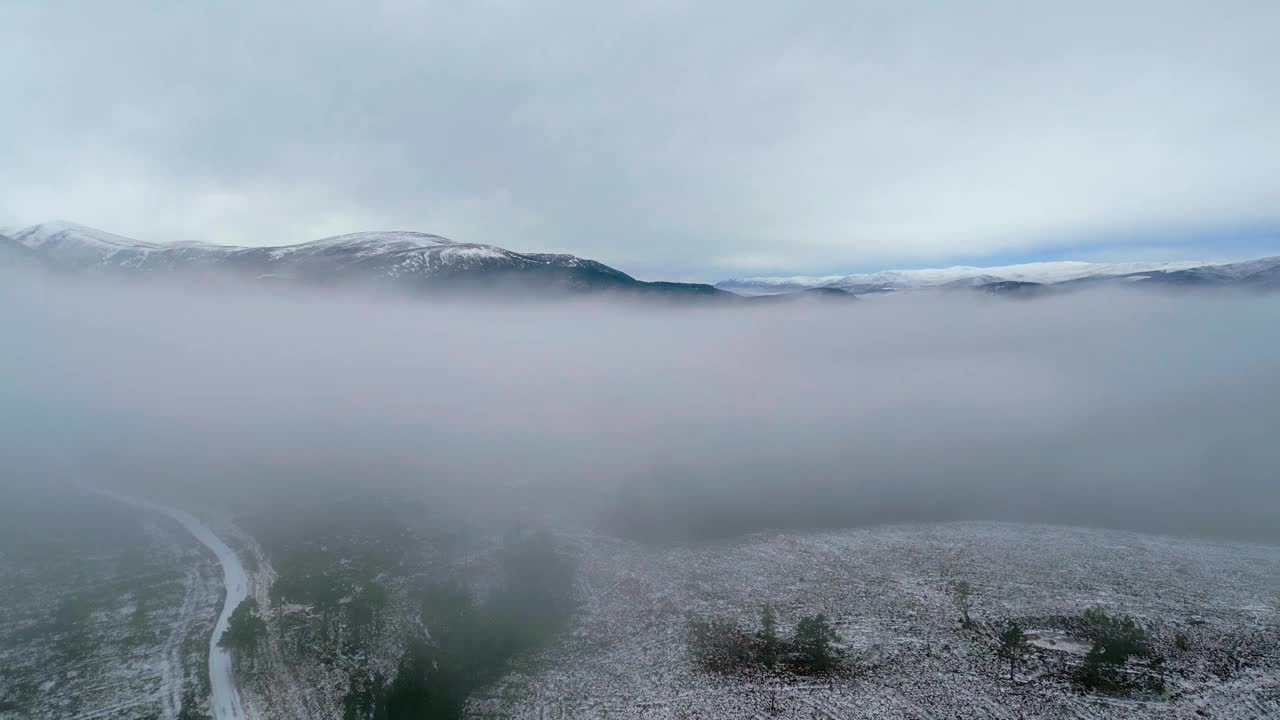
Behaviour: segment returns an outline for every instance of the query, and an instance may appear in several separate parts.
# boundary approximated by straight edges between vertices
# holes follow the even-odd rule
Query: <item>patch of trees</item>
[[[375,710],[383,706],[387,681],[369,665],[386,643],[392,596],[397,577],[413,569],[410,552],[422,546],[413,529],[420,523],[421,506],[404,497],[375,497],[331,489],[327,492],[319,489],[303,498],[288,494],[287,501],[263,504],[271,509],[239,518],[261,544],[274,569],[275,578],[270,589],[271,607],[282,648],[326,665],[337,665],[347,674],[348,688],[341,701],[345,719],[375,718]],[[288,605],[301,606],[307,611],[285,613]]]
[[[261,513],[243,516],[240,521],[259,542],[277,570],[296,562],[311,560],[306,556],[325,555],[331,558],[345,558],[356,564],[385,570],[397,567],[412,549],[417,546],[411,529],[411,517],[421,509],[405,498],[385,498],[316,490],[305,498],[291,493],[278,502],[264,503]]]
[[[841,660],[837,647],[840,637],[828,619],[822,614],[801,617],[789,637],[780,635],[776,614],[772,606],[766,605],[761,611],[759,627],[753,631],[746,630],[734,621],[722,618],[708,619],[690,615],[687,627],[689,649],[696,662],[705,670],[722,673],[768,671],[785,668],[800,674],[822,673],[835,669]]]
[[[1082,634],[1093,642],[1077,678],[1081,686],[1088,690],[1112,693],[1125,693],[1141,685],[1158,692],[1163,691],[1164,658],[1153,654],[1147,632],[1130,616],[1111,616],[1100,608],[1090,608],[1081,617]],[[1132,672],[1125,670],[1131,659],[1147,661],[1145,667]]]
[[[726,673],[750,669],[758,665],[768,665],[765,659],[766,655],[751,633],[732,620],[720,618],[706,619],[690,615],[687,625],[687,642],[689,650],[695,661],[705,670]]]
[[[833,646],[841,639],[822,613],[817,615],[802,617],[796,625],[791,642],[793,650],[793,666],[804,672],[825,672],[835,665],[837,657]]]
[[[269,513],[241,518],[265,549],[277,574],[270,591],[271,603],[277,614],[285,604],[307,606],[318,618],[308,618],[304,623],[290,622],[300,630],[299,642],[311,651],[328,656],[336,645],[344,645],[348,654],[371,646],[383,629],[390,596],[385,584],[388,578],[401,570],[408,552],[415,542],[403,509],[407,504],[379,498],[322,495],[321,499],[306,503],[294,497],[283,513],[274,506]],[[317,629],[320,641],[306,636]]]
[[[252,667],[256,661],[256,653],[267,632],[266,622],[258,615],[258,604],[255,598],[249,597],[242,601],[233,611],[229,619],[228,626],[218,641],[218,645],[231,653],[233,666],[239,668],[246,659]]]
[[[422,594],[422,619],[430,638],[413,638],[400,662],[396,675],[376,699],[373,717],[383,720],[444,720],[462,717],[467,696],[501,676],[513,658],[543,645],[560,631],[572,612],[572,564],[557,550],[550,532],[517,530],[506,534],[500,554],[497,583],[483,599],[461,582],[448,582],[425,588]]]
[[[389,602],[389,592],[377,578],[382,570],[379,565],[336,557],[326,552],[296,554],[281,567],[270,592],[273,605],[279,608],[283,602],[309,606],[320,615],[320,630],[324,639],[345,639],[354,647],[361,647],[383,629],[385,610]]]
[[[385,720],[385,701],[386,691],[384,678],[379,674],[373,673],[364,667],[358,667],[348,673],[348,690],[342,700],[344,720],[359,720],[373,717],[377,720]]]
[[[1010,681],[1014,678],[1015,669],[1026,649],[1028,643],[1026,635],[1022,628],[1016,623],[1011,623],[999,636],[999,657],[1009,660],[1009,673]]]

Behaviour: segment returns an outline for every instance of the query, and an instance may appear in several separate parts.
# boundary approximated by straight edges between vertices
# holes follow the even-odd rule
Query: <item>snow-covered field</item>
[[[582,607],[570,637],[532,659],[471,705],[475,713],[534,718],[1063,718],[1280,718],[1280,547],[1182,539],[1091,529],[1000,524],[946,524],[884,527],[825,533],[758,535],[737,542],[698,548],[655,548],[596,538],[579,540]],[[848,668],[828,678],[727,677],[705,673],[690,661],[685,640],[686,614],[735,617],[751,628],[763,603],[774,604],[784,625],[819,611],[834,619],[843,638]],[[1070,680],[1088,642],[1071,635],[1072,619],[1094,605],[1133,616],[1151,630],[1156,651],[1168,657],[1166,696],[1112,698],[1078,692]],[[1014,620],[1039,636],[1014,681],[996,655],[995,632]],[[962,578],[975,586],[974,630],[961,629],[951,587]],[[1173,646],[1179,632],[1189,639],[1185,652]]]
[[[168,518],[105,498],[80,493],[56,498],[5,498],[4,537],[0,549],[0,718],[45,718],[60,720],[178,718],[183,710],[205,712],[207,692],[207,643],[223,588],[211,555],[182,527]]]
[[[473,717],[560,718],[1237,718],[1280,718],[1280,546],[1220,542],[1081,528],[981,523],[888,526],[814,533],[770,533],[707,545],[654,547],[596,535],[560,536],[577,561],[579,609],[564,635],[538,654],[519,658],[495,685],[472,698]],[[49,528],[10,528],[26,544],[5,546],[0,558],[0,718],[178,718],[184,707],[211,714],[207,660],[224,581],[215,554],[195,539],[210,526],[95,497]],[[386,577],[393,600],[376,646],[358,650],[333,642],[306,607],[271,607],[268,589],[274,571],[254,539],[221,524],[217,533],[239,556],[229,569],[232,587],[257,596],[272,630],[258,663],[235,679],[244,695],[243,714],[274,720],[341,718],[351,667],[389,678],[417,615],[406,581]],[[688,617],[729,618],[751,631],[764,604],[775,606],[785,635],[801,616],[824,612],[841,633],[842,668],[830,675],[712,674],[692,662],[686,640]],[[1143,690],[1123,698],[1084,693],[1073,682],[1090,642],[1080,635],[1079,615],[1090,606],[1134,616],[1150,634],[1154,652],[1167,657],[1164,694]],[[1031,632],[1031,648],[1011,681],[994,636],[1011,621]],[[960,579],[974,586],[973,627],[962,627],[953,589]],[[68,588],[87,608],[67,631]]]

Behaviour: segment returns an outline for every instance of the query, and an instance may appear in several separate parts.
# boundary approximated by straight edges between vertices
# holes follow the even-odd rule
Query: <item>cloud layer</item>
[[[778,270],[831,271],[865,265],[1014,252],[1106,238],[1159,238],[1280,222],[1279,92],[1273,78],[1280,9],[1272,2],[1088,2],[1050,7],[1017,2],[943,3],[807,2],[745,7],[739,3],[465,3],[222,2],[198,7],[129,0],[118,3],[68,2],[8,3],[0,75],[9,102],[0,118],[0,220],[19,225],[63,216],[139,238],[275,244],[364,229],[417,229],[524,250],[552,249],[590,256],[638,273],[711,278]]]
[[[1026,303],[919,296],[843,305],[678,310],[579,304],[518,307],[381,302],[304,293],[201,293],[6,280],[0,284],[0,307],[11,309],[0,366],[0,449],[7,483],[58,483],[76,480],[198,490],[234,504],[256,503],[273,491],[333,487],[374,494],[394,488],[459,502],[468,513],[533,517],[649,537],[683,537],[771,527],[921,519],[973,518],[1088,523],[1186,533],[1206,532],[1278,540],[1280,450],[1270,437],[1280,418],[1275,299],[1083,294]]]

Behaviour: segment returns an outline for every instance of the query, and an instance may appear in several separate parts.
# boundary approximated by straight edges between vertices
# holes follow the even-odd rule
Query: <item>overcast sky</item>
[[[414,229],[521,250],[552,250],[590,256],[643,277],[700,278],[1067,257],[1211,257],[1280,249],[1280,2],[851,2],[409,2],[212,2],[10,0],[1,4],[0,225],[23,225],[61,217],[146,240],[202,240],[255,245],[292,243],[357,230]]]

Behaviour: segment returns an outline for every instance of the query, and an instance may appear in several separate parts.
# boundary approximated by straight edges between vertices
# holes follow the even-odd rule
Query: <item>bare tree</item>
[[[966,628],[970,627],[972,623],[970,613],[972,606],[974,590],[970,583],[965,580],[960,580],[953,585],[953,592],[956,604],[962,615],[962,623]]]
[[[769,668],[773,668],[782,652],[782,642],[778,634],[776,614],[771,604],[765,604],[761,614],[761,626],[756,637],[760,659]]]

